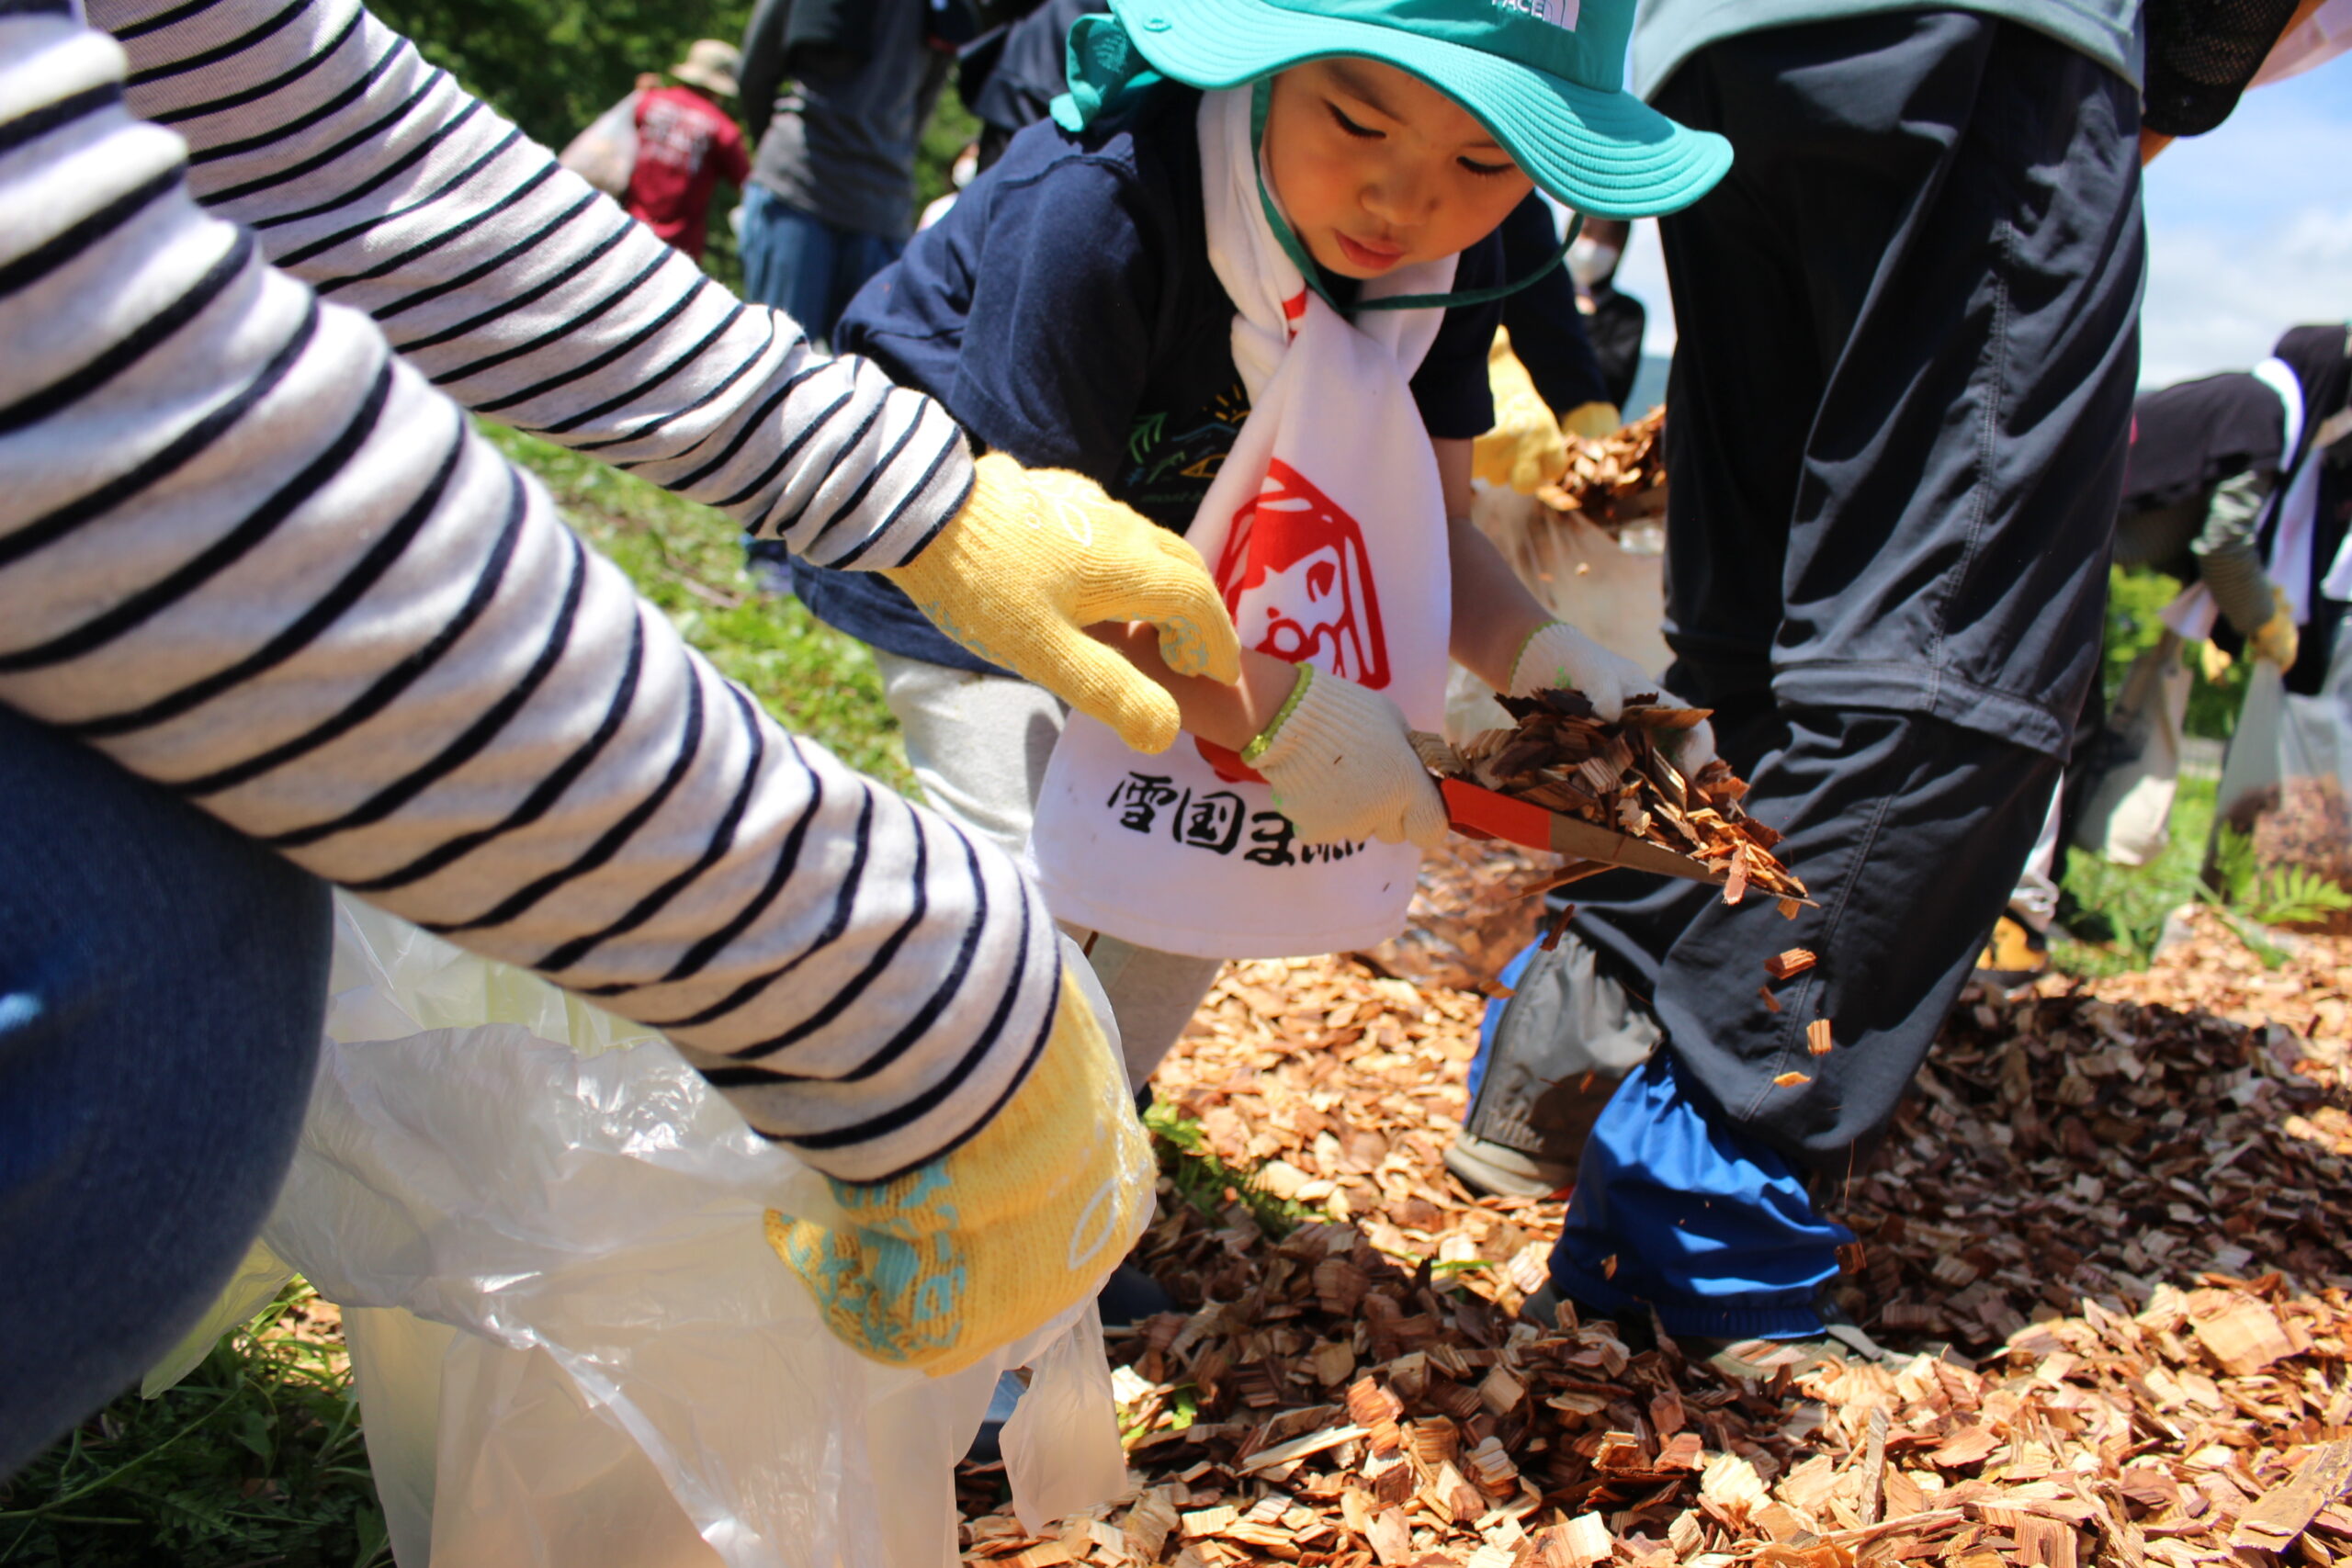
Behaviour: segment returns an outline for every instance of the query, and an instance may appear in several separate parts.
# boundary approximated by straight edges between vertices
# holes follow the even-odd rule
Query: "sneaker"
[[[1914,1355],[1922,1353],[1962,1366],[1973,1366],[1970,1359],[1948,1344],[1935,1343],[1909,1352],[1893,1350],[1880,1345],[1826,1295],[1818,1306],[1824,1320],[1822,1333],[1795,1339],[1735,1340],[1690,1337],[1678,1341],[1689,1359],[1703,1361],[1726,1377],[1768,1382],[1785,1367],[1794,1376],[1831,1360],[1894,1365],[1907,1363]]]
[[[1998,919],[1976,964],[1973,978],[2007,990],[2028,985],[2048,974],[2051,963],[2046,937],[2012,913],[2004,913]]]
[[[1550,1332],[1558,1329],[1560,1309],[1564,1304],[1570,1309],[1578,1326],[1608,1326],[1631,1353],[1638,1355],[1657,1348],[1657,1334],[1655,1317],[1644,1307],[1629,1313],[1613,1313],[1570,1297],[1563,1297],[1549,1281],[1527,1298],[1521,1308],[1521,1317]]]
[[[1567,1187],[1591,1128],[1625,1075],[1648,1056],[1663,1036],[1654,1018],[1621,986],[1597,970],[1594,952],[1570,931],[1549,952],[1532,947],[1503,971],[1515,993],[1506,1001],[1491,1002],[1474,1073],[1474,1094],[1461,1134],[1443,1157],[1449,1168],[1476,1192],[1542,1198]]]
[[[1442,1155],[1443,1164],[1475,1192],[1489,1195],[1541,1198],[1560,1195],[1572,1185],[1576,1168],[1572,1161],[1546,1158],[1472,1134],[1464,1128]]]

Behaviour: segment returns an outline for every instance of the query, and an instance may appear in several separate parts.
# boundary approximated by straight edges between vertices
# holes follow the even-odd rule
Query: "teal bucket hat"
[[[1623,68],[1635,0],[1111,0],[1111,16],[1082,18],[1069,39],[1070,96],[1057,106],[1057,118],[1075,130],[1156,75],[1204,90],[1240,86],[1313,59],[1341,55],[1367,57],[1410,73],[1451,96],[1481,120],[1538,186],[1582,215],[1631,220],[1678,210],[1710,190],[1730,165],[1732,152],[1722,137],[1680,126],[1623,90]]]

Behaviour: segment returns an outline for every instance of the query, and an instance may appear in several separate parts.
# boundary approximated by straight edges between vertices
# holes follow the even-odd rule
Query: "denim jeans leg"
[[[838,322],[865,283],[899,258],[906,247],[903,241],[864,232],[833,231],[836,245],[831,296],[828,302],[827,333]]]
[[[747,291],[758,302],[784,311],[813,337],[829,339],[840,310],[833,299],[839,236],[831,227],[765,188],[755,186],[746,195],[746,217],[741,244]]]
[[[332,941],[326,886],[92,750],[0,705],[0,1478],[11,1473],[158,1360],[208,1307],[266,1216],[291,1158],[319,1055]]]

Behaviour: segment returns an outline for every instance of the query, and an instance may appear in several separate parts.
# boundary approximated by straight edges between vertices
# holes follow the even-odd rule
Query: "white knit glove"
[[[1449,829],[1442,798],[1409,743],[1404,716],[1390,700],[1351,681],[1300,665],[1298,683],[1283,711],[1241,754],[1273,787],[1275,804],[1293,823],[1302,842],[1319,843],[1374,839],[1387,842],[1411,841],[1426,849],[1442,843]]]
[[[1605,648],[1565,623],[1551,622],[1539,628],[1523,645],[1511,671],[1510,695],[1524,697],[1544,689],[1572,688],[1589,699],[1598,716],[1605,722],[1618,721],[1629,696],[1656,692],[1661,706],[1681,707],[1690,705],[1666,690],[1639,664]],[[1711,724],[1703,720],[1680,733],[1672,749],[1675,762],[1685,772],[1694,771],[1716,756]]]

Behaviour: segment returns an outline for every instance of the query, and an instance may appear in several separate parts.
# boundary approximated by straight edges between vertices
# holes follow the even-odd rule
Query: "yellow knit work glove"
[[[1221,596],[1192,546],[1112,499],[1084,476],[1058,470],[1029,470],[1001,453],[978,459],[974,490],[965,507],[911,562],[882,571],[949,637],[983,659],[1013,671],[1114,729],[1130,748],[1155,754],[1172,745],[1181,725],[1175,698],[1081,628],[1102,623],[1148,621],[1159,627],[1159,649],[1172,671],[1231,683],[1239,678],[1239,641]]]
[[[1157,1169],[1121,1065],[1073,974],[1066,969],[1057,1018],[1045,1050],[1012,1099],[979,1133],[956,1150],[888,1183],[830,1183],[849,1224],[838,1230],[769,1210],[765,1231],[772,1248],[809,1287],[831,1333],[871,1359],[944,1376],[1030,1333],[1099,1289],[1150,1219]]]
[[[2233,656],[2216,643],[2210,640],[2202,644],[2199,655],[2200,672],[2209,684],[2218,684],[2224,680],[2234,662]]]
[[[1615,433],[1624,423],[1618,405],[1604,401],[1592,401],[1579,406],[1563,416],[1560,423],[1564,434],[1585,440],[1597,440]]]
[[[1489,382],[1495,408],[1495,426],[1473,444],[1475,477],[1527,495],[1560,478],[1566,467],[1569,450],[1553,413],[1536,391],[1530,374],[1510,350],[1508,331],[1498,331],[1489,352]]]
[[[2248,645],[2256,659],[2271,662],[2282,671],[2290,669],[2297,660],[2300,645],[2299,632],[2283,588],[2274,585],[2272,591],[2275,609],[2273,615],[2248,637]]]

